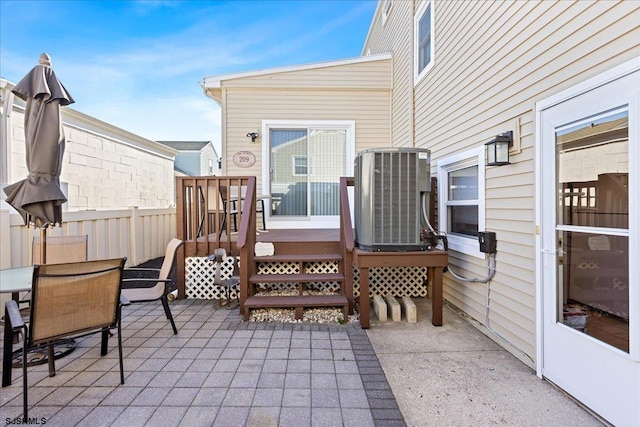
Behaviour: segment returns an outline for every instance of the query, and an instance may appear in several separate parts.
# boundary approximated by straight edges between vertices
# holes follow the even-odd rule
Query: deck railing
[[[238,255],[241,247],[252,253],[255,240],[255,232],[249,234],[249,230],[255,230],[255,212],[256,194],[255,177],[222,177],[204,176],[200,177],[176,177],[176,206],[177,238],[185,243],[178,253],[177,273],[178,287],[178,298],[185,298],[185,257],[202,257],[212,254],[216,248],[224,248],[229,254]],[[247,263],[241,262],[241,277],[248,278]]]
[[[348,190],[348,186],[354,186],[354,177],[340,177],[340,245],[342,253],[343,270],[345,277],[345,293],[349,300],[349,311],[352,315],[354,311],[353,288],[353,260],[354,236],[351,218]]]

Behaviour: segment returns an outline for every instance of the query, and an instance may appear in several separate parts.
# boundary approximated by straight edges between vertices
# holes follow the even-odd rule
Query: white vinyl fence
[[[127,266],[133,266],[164,255],[166,246],[170,239],[176,236],[176,208],[150,209],[131,208],[122,210],[64,212],[62,227],[55,227],[47,229],[47,236],[88,235],[88,259],[91,260],[127,256]],[[27,228],[23,223],[22,218],[11,209],[3,208],[0,212],[0,239],[1,243],[0,268],[10,268],[31,265],[31,244],[33,237],[40,237],[40,230],[36,228]]]

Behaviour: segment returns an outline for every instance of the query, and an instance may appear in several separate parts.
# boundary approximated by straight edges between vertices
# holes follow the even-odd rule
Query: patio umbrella
[[[74,103],[73,99],[56,76],[51,66],[51,60],[48,54],[41,53],[39,63],[11,90],[15,95],[26,101],[25,118],[24,124],[26,149],[26,163],[29,174],[25,179],[5,187],[6,201],[20,213],[26,225],[40,227],[42,239],[41,250],[44,254],[45,248],[46,228],[50,225],[60,224],[62,220],[62,206],[67,200],[61,189],[59,180],[65,144],[65,140],[60,111],[60,107]],[[41,257],[43,264],[46,258]]]

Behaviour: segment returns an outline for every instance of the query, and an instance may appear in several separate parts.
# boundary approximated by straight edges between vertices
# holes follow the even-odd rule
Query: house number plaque
[[[250,167],[254,165],[256,161],[256,157],[252,152],[246,151],[239,151],[233,155],[233,162],[237,167],[246,168]]]

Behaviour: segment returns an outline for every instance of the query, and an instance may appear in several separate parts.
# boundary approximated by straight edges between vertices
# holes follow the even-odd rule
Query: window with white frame
[[[434,20],[433,5],[432,1],[423,0],[420,4],[414,17],[414,69],[415,83],[421,80],[428,71],[433,66],[434,46]]]
[[[478,231],[484,231],[485,215],[484,166],[484,151],[482,147],[439,160],[437,166],[439,207],[439,218],[438,222],[440,231],[448,234],[449,249],[482,258],[484,255],[479,251],[478,236]]]
[[[214,163],[213,159],[209,159],[208,162],[209,174],[213,174],[214,172]]]
[[[306,176],[308,172],[308,156],[303,156],[293,155],[292,158],[292,168],[294,176]]]

